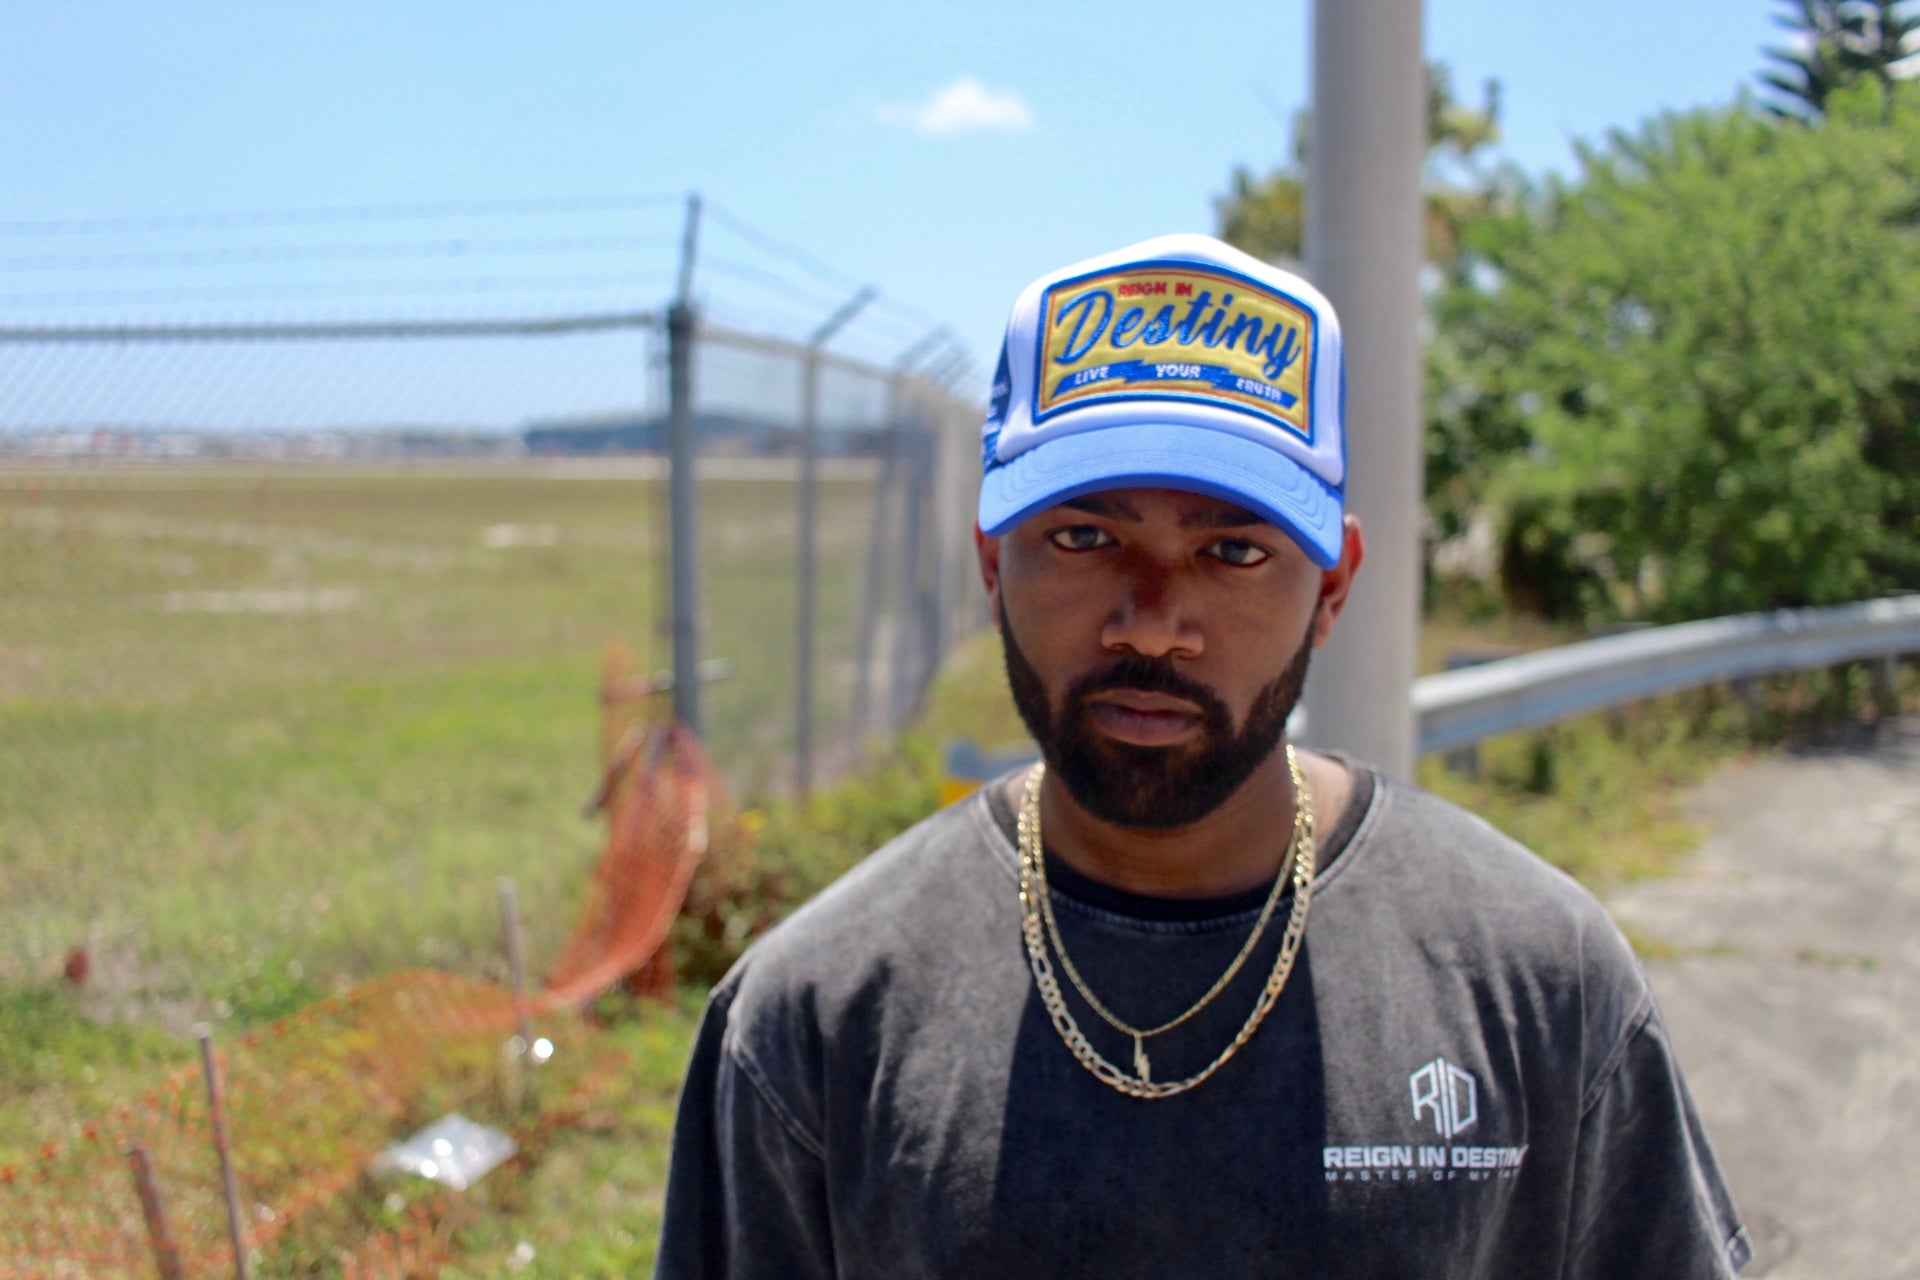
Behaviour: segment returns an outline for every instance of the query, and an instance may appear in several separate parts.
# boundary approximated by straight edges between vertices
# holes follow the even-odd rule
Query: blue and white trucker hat
[[[1125,487],[1166,487],[1198,492],[1238,504],[1289,532],[1316,564],[1330,569],[1340,558],[1346,458],[1343,428],[1344,377],[1339,322],[1326,298],[1309,283],[1205,235],[1185,234],[1157,238],[1047,274],[1021,293],[1010,319],[983,433],[983,475],[977,520],[985,534],[998,535],[1039,511],[1089,492]]]

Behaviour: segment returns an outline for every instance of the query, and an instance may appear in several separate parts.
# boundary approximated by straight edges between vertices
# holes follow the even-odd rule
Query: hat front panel
[[[1272,287],[1227,270],[1184,261],[1135,262],[1054,283],[1039,298],[1031,420],[1037,425],[1079,406],[1117,402],[1169,401],[1244,415],[1313,443],[1317,320],[1310,306]]]

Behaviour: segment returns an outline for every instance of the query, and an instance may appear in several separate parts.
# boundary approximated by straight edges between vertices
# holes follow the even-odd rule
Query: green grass
[[[603,646],[625,641],[658,667],[657,485],[634,481],[553,478],[536,470],[469,473],[297,470],[264,473],[149,471],[0,473],[0,872],[0,982],[44,981],[89,936],[100,947],[95,980],[134,1000],[198,1000],[200,1015],[247,1003],[249,986],[291,965],[321,985],[418,961],[475,971],[497,962],[496,876],[516,876],[538,956],[551,955],[599,836],[576,812],[597,774],[597,681]],[[710,652],[733,662],[735,678],[706,690],[710,749],[737,779],[766,778],[791,738],[792,488],[772,481],[704,484]],[[847,705],[869,494],[860,482],[824,485],[820,707],[828,727]],[[503,525],[551,545],[487,546]]]
[[[452,1280],[513,1274],[554,1280],[650,1275],[657,1245],[671,1133],[679,1084],[696,1023],[699,1001],[693,992],[673,1005],[602,1001],[612,1019],[580,1048],[593,1062],[568,1066],[561,1056],[542,1074],[537,1112],[519,1116],[489,1098],[467,1099],[461,1106],[467,1117],[517,1134],[519,1155],[463,1192],[449,1196],[444,1224],[450,1235],[454,1260],[438,1273]],[[368,1180],[302,1219],[262,1254],[253,1272],[263,1280],[332,1274],[340,1251],[364,1252],[371,1236],[405,1227],[407,1208],[430,1198],[431,1187],[414,1180]],[[590,1095],[583,1110],[574,1110],[566,1087],[593,1069],[616,1072],[611,1085]]]
[[[1450,771],[1437,756],[1420,762],[1420,784],[1474,812],[1598,891],[1624,880],[1666,873],[1698,844],[1703,832],[1685,817],[1685,791],[1716,766],[1740,755],[1748,747],[1745,735],[1734,731],[1702,732],[1690,725],[1678,706],[1653,704],[1614,718],[1602,715],[1569,720],[1546,730],[1492,739],[1481,745],[1477,776]]]
[[[536,975],[554,956],[572,920],[603,834],[578,808],[597,781],[600,660],[610,641],[633,646],[644,669],[660,667],[660,485],[631,479],[561,477],[539,469],[153,468],[0,471],[0,1042],[32,1011],[35,1071],[0,1071],[0,1164],[106,1102],[126,1067],[191,1058],[186,1029],[200,1018],[237,1027],[269,1019],[348,982],[410,964],[503,978],[496,880],[516,879]],[[777,481],[702,481],[706,610],[712,655],[731,660],[735,677],[705,690],[711,749],[732,775],[748,781],[772,773],[791,736],[794,487]],[[872,492],[865,481],[822,483],[819,709],[828,728],[847,705]],[[86,946],[92,971],[79,993],[58,979],[64,957]]]
[[[646,1006],[612,1024],[608,1033],[615,1046],[629,1054],[631,1067],[620,1086],[572,1127],[555,1130],[530,1155],[525,1176],[484,1187],[492,1202],[475,1207],[457,1238],[459,1261],[441,1273],[450,1280],[495,1276],[512,1271],[525,1276],[555,1280],[606,1280],[651,1274],[661,1218],[671,1132],[680,1079],[691,1045],[698,1003],[690,999],[674,1007]],[[533,1252],[523,1265],[515,1253],[524,1245]]]

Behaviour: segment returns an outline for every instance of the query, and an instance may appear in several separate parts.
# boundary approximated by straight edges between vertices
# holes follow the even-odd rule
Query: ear
[[[973,532],[980,573],[989,604],[991,621],[996,630],[1001,624],[1000,601],[1000,560],[1001,538],[985,535],[976,521]]]
[[[1322,572],[1318,601],[1313,626],[1313,645],[1317,649],[1326,643],[1348,599],[1352,582],[1365,557],[1365,546],[1361,526],[1357,516],[1348,513],[1344,516],[1341,557],[1333,568]]]

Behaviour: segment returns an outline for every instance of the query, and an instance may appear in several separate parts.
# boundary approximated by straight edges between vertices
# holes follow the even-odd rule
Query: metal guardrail
[[[1557,647],[1416,679],[1412,692],[1419,754],[1467,746],[1489,736],[1547,724],[1583,712],[1614,707],[1659,694],[1720,682],[1920,651],[1920,595],[1879,599],[1840,606],[1737,615],[1646,630]]]
[[[1411,695],[1416,718],[1418,755],[1467,747],[1495,735],[1549,724],[1584,712],[1620,706],[1652,696],[1720,682],[1830,666],[1849,661],[1920,652],[1920,594],[1828,607],[1737,615],[1645,630],[1556,647],[1415,679]],[[983,756],[972,743],[950,743],[946,772],[960,790],[1036,758],[1031,747]],[[1289,721],[1288,733],[1296,739],[1306,738],[1306,715],[1301,707]]]

